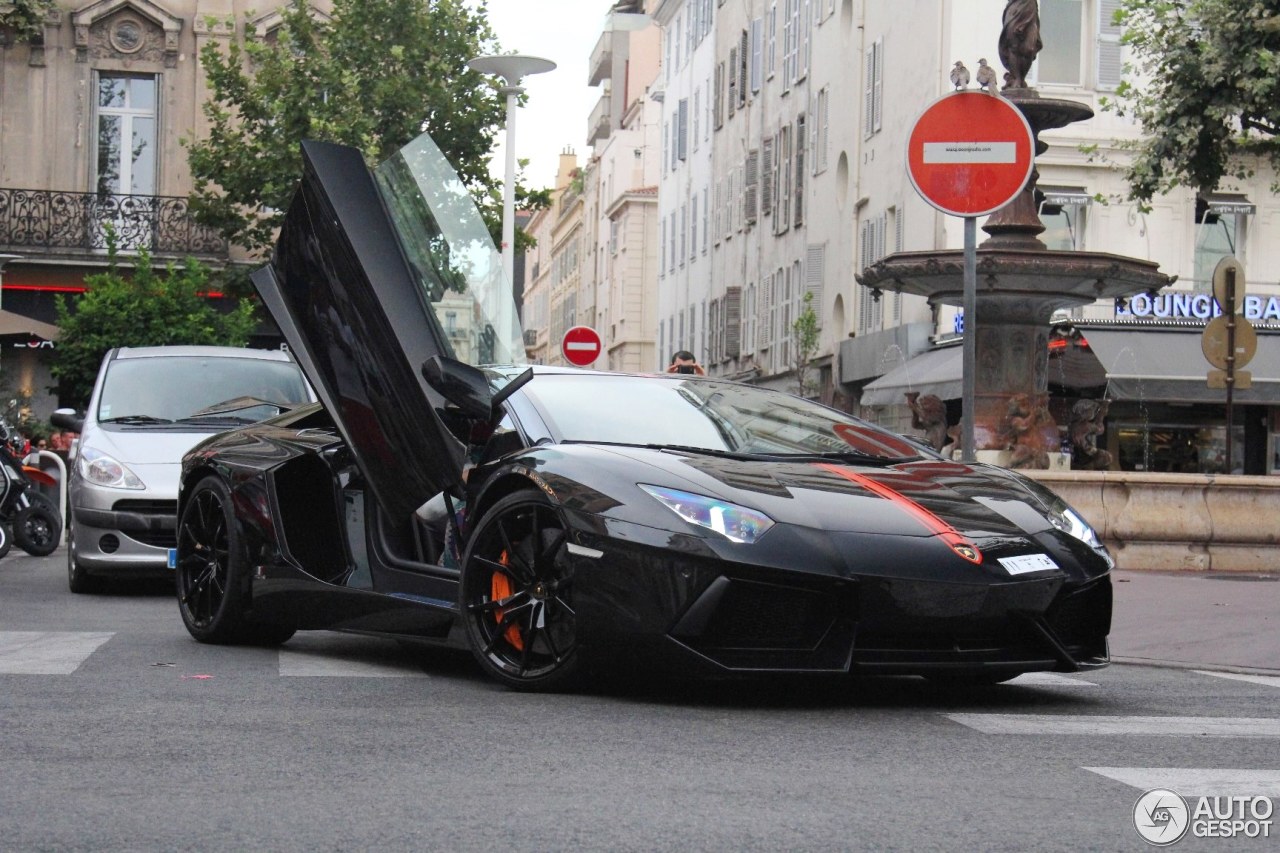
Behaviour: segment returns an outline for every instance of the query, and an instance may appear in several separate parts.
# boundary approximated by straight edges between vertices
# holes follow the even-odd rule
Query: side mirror
[[[428,384],[450,402],[458,406],[466,416],[488,421],[493,410],[493,395],[486,377],[480,369],[455,359],[441,356],[432,356],[423,363],[421,372]]]
[[[78,415],[74,409],[68,408],[62,408],[54,411],[50,417],[50,421],[53,426],[78,433],[83,432],[84,420],[83,416]]]

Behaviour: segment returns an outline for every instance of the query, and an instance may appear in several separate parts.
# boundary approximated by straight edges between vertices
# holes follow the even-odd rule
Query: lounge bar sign
[[[1142,294],[1131,297],[1125,306],[1116,305],[1115,318],[1121,320],[1156,318],[1161,319],[1192,319],[1207,320],[1222,315],[1223,311],[1211,294],[1190,292],[1165,292],[1154,295]],[[1280,296],[1245,295],[1240,313],[1246,320],[1262,322],[1275,321],[1280,322]]]

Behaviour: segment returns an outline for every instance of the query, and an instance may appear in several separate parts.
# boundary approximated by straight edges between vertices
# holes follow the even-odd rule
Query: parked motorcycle
[[[0,558],[4,557],[14,544],[32,556],[47,556],[59,546],[62,530],[62,517],[54,502],[34,488],[37,483],[57,487],[57,481],[38,467],[24,464],[15,444],[22,439],[0,420],[0,467],[3,471],[0,484]]]

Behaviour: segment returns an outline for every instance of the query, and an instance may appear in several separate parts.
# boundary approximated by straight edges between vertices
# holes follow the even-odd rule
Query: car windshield
[[[235,398],[250,397],[263,401],[263,405],[241,408],[220,417],[251,421],[274,415],[279,409],[310,401],[308,387],[298,367],[291,362],[248,358],[185,356],[162,356],[118,359],[109,364],[97,413],[98,421],[171,422],[188,418],[203,410]]]
[[[893,434],[848,415],[791,395],[753,386],[703,379],[681,379],[601,374],[539,375],[522,390],[538,409],[557,441],[667,447],[764,456],[856,456],[883,459],[915,458],[923,454],[921,448]]]
[[[501,259],[465,185],[427,134],[422,134],[374,170],[375,178],[422,294],[423,301],[430,306],[450,356],[473,365],[510,363],[524,354],[521,328],[509,287],[505,285]]]

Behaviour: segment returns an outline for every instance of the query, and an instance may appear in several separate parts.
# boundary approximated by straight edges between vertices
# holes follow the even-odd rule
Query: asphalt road
[[[1125,665],[1083,675],[1042,677],[1002,686],[955,693],[917,679],[876,679],[834,685],[796,682],[696,689],[657,686],[592,695],[521,695],[486,682],[465,655],[413,653],[388,640],[326,633],[300,634],[279,650],[201,646],[186,635],[167,585],[130,585],[99,596],[74,596],[67,591],[62,551],[42,561],[16,552],[0,563],[0,849],[8,850],[725,850],[1146,850],[1132,823],[1135,801],[1145,790],[1166,785],[1184,795],[1280,795],[1280,678]],[[1177,850],[1275,849],[1279,819],[1269,840],[1184,838]]]

